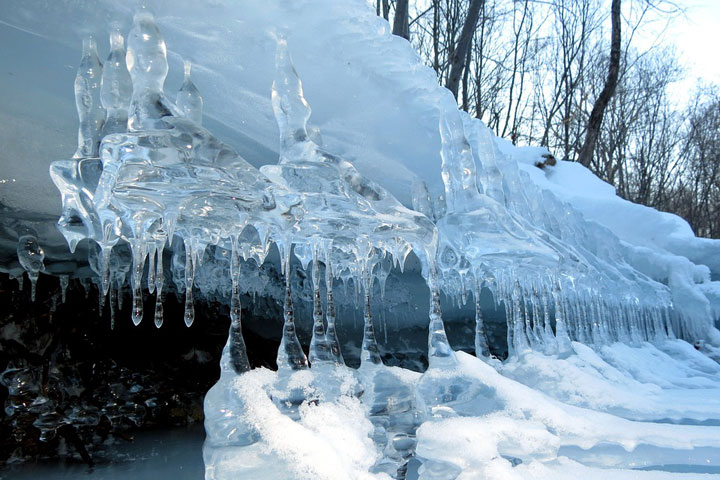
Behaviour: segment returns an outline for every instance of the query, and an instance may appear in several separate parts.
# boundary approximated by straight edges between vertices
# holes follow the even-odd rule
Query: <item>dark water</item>
[[[202,445],[205,435],[202,425],[195,425],[184,429],[155,431],[138,434],[133,442],[119,442],[112,447],[116,456],[113,462],[98,465],[91,469],[80,463],[63,462],[24,464],[0,468],[0,480],[56,480],[60,479],[95,480],[200,480],[204,479],[204,467],[202,459]]]

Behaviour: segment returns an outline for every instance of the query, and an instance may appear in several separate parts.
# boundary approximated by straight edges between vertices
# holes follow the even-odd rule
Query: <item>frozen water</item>
[[[258,64],[267,70],[242,77],[248,83],[261,82],[279,129],[279,141],[263,117],[237,107],[231,114],[243,118],[238,133],[265,139],[271,131],[274,156],[256,147],[266,158],[249,162],[214,131],[223,107],[195,86],[187,60],[181,87],[173,101],[164,91],[170,69],[164,37],[149,10],[135,12],[125,51],[122,33],[112,28],[109,57],[102,68],[93,39],[86,39],[74,89],[80,126],[74,158],[52,162],[50,173],[63,198],[59,228],[73,251],[84,239],[92,240],[89,262],[100,286],[100,302],[109,302],[112,323],[124,284],[132,286],[132,322],[143,321],[143,289],[155,294],[154,325],[164,324],[163,293],[171,287],[185,296],[185,324],[195,324],[194,296],[229,301],[232,321],[221,365],[222,377],[206,397],[206,478],[404,478],[413,455],[422,462],[419,478],[542,478],[581,472],[584,476],[627,475],[635,457],[649,468],[680,459],[687,450],[689,466],[716,465],[718,452],[717,364],[676,337],[696,342],[708,353],[720,344],[711,309],[717,282],[710,282],[710,270],[678,254],[695,240],[654,249],[628,242],[629,236],[588,221],[554,182],[524,168],[524,153],[495,139],[483,124],[458,111],[450,93],[436,87],[436,80],[359,0],[326,3],[326,13],[307,15],[308,6],[248,5],[244,43],[230,44],[250,61],[241,66],[246,72]],[[380,83],[396,77],[406,83],[395,92],[421,120],[421,130],[439,141],[417,150],[409,133],[380,121],[393,109],[365,112],[353,95],[368,102],[384,90],[376,86],[336,100],[335,112],[350,104],[347,126],[326,119],[310,127],[311,106],[290,55],[319,44],[362,72],[381,70]],[[382,364],[378,320],[390,310],[384,307],[386,283],[412,264],[427,285],[410,315],[428,322],[428,370],[421,375]],[[241,295],[247,291],[284,299],[277,373],[250,368],[242,336]],[[341,282],[363,314],[359,370],[346,368],[338,339],[337,288]],[[441,301],[463,305],[473,298],[475,327],[471,330],[478,360],[452,349],[445,329]],[[223,67],[207,47],[223,39],[205,29],[184,45],[195,60],[192,75],[201,87],[225,80],[208,66]],[[492,359],[483,291],[505,312],[507,363]],[[34,283],[43,266],[39,240],[22,232],[16,255]],[[297,338],[301,299],[311,305],[312,337],[308,356]],[[280,274],[271,280],[258,270],[277,247]],[[335,74],[318,55],[316,71],[309,71],[310,84]],[[384,126],[398,133],[399,151],[381,140]],[[275,18],[296,17],[295,29],[273,23]],[[251,19],[278,27],[259,31]],[[43,429],[51,431],[57,419],[47,416]],[[178,24],[168,20],[169,31],[178,39]],[[229,89],[221,98],[236,108]],[[714,244],[703,244],[703,252],[716,252]],[[414,165],[413,154],[430,156]],[[333,48],[335,41],[352,48]]]

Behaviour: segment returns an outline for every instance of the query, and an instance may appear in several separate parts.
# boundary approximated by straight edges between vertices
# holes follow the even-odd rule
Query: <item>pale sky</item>
[[[663,14],[655,13],[656,21],[651,23],[642,36],[638,36],[637,46],[641,47],[657,38],[657,33],[667,24],[667,28],[661,38],[663,44],[676,44],[679,62],[686,68],[686,79],[674,88],[679,95],[695,88],[698,77],[707,83],[720,84],[720,6],[720,0],[674,0],[674,4],[683,9],[684,13],[678,15],[669,22],[661,19]]]

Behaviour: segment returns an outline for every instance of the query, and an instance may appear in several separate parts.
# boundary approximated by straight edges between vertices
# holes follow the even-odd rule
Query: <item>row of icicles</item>
[[[597,295],[565,295],[557,283],[553,288],[541,283],[523,287],[518,280],[499,281],[493,280],[477,283],[475,291],[475,352],[480,357],[491,356],[480,299],[482,288],[490,289],[496,308],[504,307],[506,315],[508,355],[521,355],[528,351],[539,351],[548,354],[564,354],[571,350],[571,339],[586,344],[604,345],[617,341],[635,344],[665,338],[675,338],[670,309],[665,307],[640,307],[625,303],[611,304]],[[337,335],[336,308],[333,291],[335,278],[328,254],[321,260],[322,252],[314,248],[310,276],[313,290],[312,335],[308,359],[304,354],[295,334],[295,320],[290,280],[289,255],[284,255],[282,270],[285,276],[284,321],[281,349],[286,352],[278,358],[291,369],[301,368],[308,363],[327,362],[344,363]],[[158,242],[141,249],[146,255],[123,263],[120,254],[111,255],[108,262],[100,262],[91,254],[90,263],[101,279],[98,283],[101,310],[109,294],[111,328],[115,322],[115,304],[122,310],[122,289],[126,274],[131,274],[133,324],[138,325],[143,317],[143,277],[150,293],[155,293],[154,323],[159,329],[164,321],[163,305],[165,278],[163,256],[166,244]],[[363,305],[365,322],[362,354],[365,361],[380,363],[370,307],[374,281],[379,281],[382,292],[390,269],[378,267],[353,281],[365,292]],[[17,252],[19,261],[28,274],[31,285],[31,298],[34,302],[37,279],[43,268],[44,251],[33,235],[24,235],[18,242]],[[231,289],[230,310],[235,340],[238,345],[244,345],[239,327],[241,319],[241,282],[239,249],[235,241],[230,256]],[[202,258],[186,241],[184,257],[184,284],[176,286],[185,294],[184,322],[189,328],[195,319],[193,288],[195,268]],[[70,275],[60,275],[59,280],[64,304]],[[324,263],[325,301],[324,310],[321,292],[321,263]],[[431,302],[439,302],[439,294],[431,294]],[[182,255],[173,254],[173,262]]]

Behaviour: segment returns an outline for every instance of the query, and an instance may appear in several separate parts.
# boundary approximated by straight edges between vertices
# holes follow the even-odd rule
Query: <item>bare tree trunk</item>
[[[585,140],[579,155],[578,160],[581,164],[587,167],[590,165],[602,123],[605,109],[614,94],[618,80],[620,63],[621,47],[621,0],[612,0],[611,11],[612,30],[611,37],[611,50],[608,75],[603,89],[594,104],[588,122]]]
[[[485,0],[471,0],[467,15],[459,38],[450,61],[451,66],[449,75],[446,86],[453,94],[457,98],[459,86],[463,71],[467,67],[466,63],[467,53],[470,47],[479,16],[479,11]]]
[[[382,15],[385,20],[388,20],[389,18],[390,5],[388,0],[382,0]]]
[[[410,39],[409,28],[409,0],[397,0],[395,6],[395,12],[393,24],[393,34],[404,38],[408,40]]]

